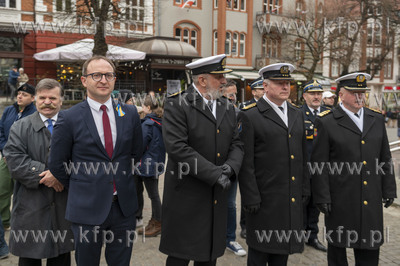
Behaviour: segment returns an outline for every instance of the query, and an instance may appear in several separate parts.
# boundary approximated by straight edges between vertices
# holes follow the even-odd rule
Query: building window
[[[264,0],[263,7],[263,12],[265,13],[278,14],[279,12],[279,8],[280,8],[279,4],[279,0]]]
[[[268,58],[277,58],[278,56],[279,45],[279,41],[277,39],[268,37],[264,37],[262,47],[263,45],[263,55]]]
[[[241,34],[234,32],[235,33],[227,32],[226,31],[225,50],[225,54],[226,54],[233,57],[241,57],[245,56],[245,34]],[[214,32],[214,46],[218,45],[217,44],[217,34],[218,33]]]
[[[332,60],[331,63],[331,75],[332,77],[336,77],[339,76],[339,62],[336,60]]]
[[[301,49],[302,43],[298,41],[296,42],[295,43],[295,60],[297,61],[302,60],[302,47]]]
[[[174,33],[175,31],[175,38],[181,40],[179,41],[185,42],[190,44],[197,49],[198,47],[198,29],[194,25],[186,23],[183,24],[185,25],[181,25],[175,26]]]
[[[384,78],[387,79],[392,79],[392,61],[388,60],[387,59],[384,63]]]
[[[240,3],[240,9],[241,11],[245,11],[246,9],[246,0],[241,0]]]
[[[196,30],[192,30],[191,33],[191,37],[190,44],[196,48],[197,48],[197,32]]]
[[[16,8],[16,0],[0,0],[0,7],[12,8]]]
[[[225,48],[225,54],[227,55],[231,55],[231,34],[230,32],[226,32]]]
[[[187,1],[189,0],[174,0],[174,5],[179,6],[183,4]],[[198,6],[197,3],[199,1],[195,0],[191,6],[192,7],[196,7]],[[215,0],[217,1],[219,0]]]
[[[214,46],[213,55],[217,55],[218,49],[218,40],[217,31],[214,31],[213,36],[213,42]]]
[[[126,0],[126,18],[127,20],[142,21],[144,20],[144,0]]]
[[[214,8],[218,8],[218,0],[214,0]]]
[[[232,56],[237,56],[238,54],[238,35],[237,33],[233,33],[232,44]]]
[[[70,12],[71,10],[71,0],[56,0],[55,4],[56,6],[56,11],[63,12],[61,11]]]
[[[241,57],[245,56],[245,34],[240,34],[240,55]]]

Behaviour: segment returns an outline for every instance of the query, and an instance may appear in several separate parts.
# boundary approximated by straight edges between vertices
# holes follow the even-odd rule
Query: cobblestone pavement
[[[400,230],[398,227],[400,219],[400,202],[397,198],[396,205],[384,210],[385,244],[381,247],[380,256],[380,261],[379,265],[400,265]],[[153,238],[146,238],[144,242],[140,237],[134,245],[131,265],[156,266],[165,265],[166,256],[158,251],[160,236]],[[305,245],[305,251],[301,254],[290,255],[288,265],[303,265],[314,266],[327,265],[326,253],[313,249]],[[227,250],[224,255],[218,259],[217,264],[222,266],[235,265],[246,265],[247,256],[243,257],[239,257]],[[10,257],[0,261],[0,266],[18,265],[18,258],[10,254]],[[145,226],[150,218],[151,212],[150,200],[145,196],[145,203],[144,216]],[[397,129],[388,128],[389,141],[397,140]],[[400,165],[400,151],[394,153],[396,173],[398,172]],[[354,265],[354,259],[352,250],[348,249],[348,259],[350,265]],[[245,242],[239,235],[239,230],[237,230],[237,240],[247,251],[247,246]],[[398,194],[400,197],[400,185],[398,173],[396,179],[398,186]],[[323,225],[323,217],[321,214],[320,219],[320,231],[322,231]],[[163,181],[163,177],[160,180],[160,191],[162,195]],[[240,204],[240,193],[238,193],[237,205],[239,210]],[[101,261],[101,265],[107,265],[103,255]],[[8,243],[9,231],[6,231],[6,239]],[[323,240],[322,232],[320,232],[319,240]],[[72,257],[72,265],[76,265]]]

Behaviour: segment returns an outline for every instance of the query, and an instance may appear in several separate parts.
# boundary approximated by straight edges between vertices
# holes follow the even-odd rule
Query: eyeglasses
[[[103,75],[104,75],[107,81],[113,81],[115,79],[116,75],[115,73],[111,72],[104,73],[104,74],[99,72],[95,72],[90,74],[84,75],[84,77],[91,76],[94,81],[98,82],[102,80]]]

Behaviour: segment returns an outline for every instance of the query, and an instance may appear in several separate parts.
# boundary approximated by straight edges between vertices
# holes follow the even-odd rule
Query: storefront
[[[24,59],[23,43],[24,35],[20,34],[14,34],[11,28],[0,28],[0,95],[8,95],[8,78],[9,72],[13,66],[17,66],[18,68],[23,67],[23,57]]]
[[[182,89],[186,88],[190,81],[186,71],[185,65],[191,62],[195,58],[199,58],[197,50],[191,45],[173,38],[165,37],[153,37],[135,41],[124,46],[124,47],[144,52],[146,53],[146,60],[135,62],[130,68],[126,68],[125,72],[134,73],[137,81],[143,81],[146,87],[146,92],[152,90],[158,93],[163,93],[167,91],[167,84],[173,84],[169,81],[179,82]]]

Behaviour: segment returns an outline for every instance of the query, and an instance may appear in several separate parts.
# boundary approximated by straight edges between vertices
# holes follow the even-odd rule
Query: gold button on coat
[[[366,165],[368,163],[365,161],[363,161],[363,164]]]
[[[365,141],[363,140],[360,142],[363,144],[365,144]]]
[[[217,200],[216,201],[215,199],[214,204],[217,204]]]
[[[295,177],[293,176],[292,175],[292,180],[295,181]]]
[[[221,130],[217,129],[217,133],[220,133],[220,131]]]
[[[367,185],[367,181],[362,182],[365,184],[363,185]]]
[[[220,157],[220,153],[217,153],[217,157]]]
[[[368,205],[368,202],[366,201],[364,201],[364,205]]]
[[[295,198],[290,199],[293,201],[291,202],[295,202]]]
[[[291,155],[291,159],[294,159],[294,155]]]

